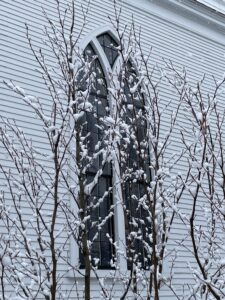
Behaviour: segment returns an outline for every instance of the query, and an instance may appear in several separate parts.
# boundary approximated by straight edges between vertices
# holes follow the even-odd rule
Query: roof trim
[[[200,3],[212,9],[217,12],[222,13],[220,14],[225,14],[225,1],[223,0],[212,0],[214,1],[208,0],[196,0]]]
[[[142,12],[156,16],[161,19],[168,21],[173,24],[180,26],[194,33],[196,33],[204,37],[208,38],[221,44],[221,45],[225,45],[225,19],[223,14],[218,12],[202,3],[195,0],[138,0],[140,1],[132,0],[122,0],[122,2],[133,6],[142,10]]]

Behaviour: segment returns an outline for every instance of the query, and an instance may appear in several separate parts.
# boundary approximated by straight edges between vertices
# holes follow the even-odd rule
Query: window
[[[110,157],[105,157],[101,151],[104,147],[104,139],[110,138],[105,136],[108,127],[104,120],[110,116],[110,96],[108,92],[110,85],[108,81],[108,71],[112,74],[119,56],[117,49],[118,45],[115,39],[107,32],[98,36],[95,41],[88,44],[84,51],[85,58],[91,65],[90,78],[85,78],[81,86],[85,89],[88,81],[89,91],[88,102],[91,107],[90,111],[86,110],[84,115],[80,122],[87,151],[87,157],[84,161],[85,175],[85,184],[89,184],[97,179],[91,192],[86,196],[87,210],[90,217],[88,221],[88,237],[93,265],[97,265],[99,269],[108,269],[114,267],[114,263],[118,259],[115,243],[121,250],[121,246],[128,257],[125,268],[131,268],[133,264],[138,264],[143,268],[148,269],[150,265],[150,259],[148,251],[151,227],[150,217],[146,209],[147,201],[145,197],[147,185],[150,175],[146,162],[149,158],[149,149],[147,140],[146,123],[144,105],[144,99],[140,88],[132,95],[129,89],[137,83],[137,75],[130,60],[126,67],[125,76],[119,78],[123,88],[122,102],[116,104],[118,113],[121,118],[121,139],[118,145],[118,160],[119,178],[115,179],[115,165]],[[127,137],[123,124],[129,125],[129,142],[125,142]],[[84,265],[82,253],[80,254],[81,269]],[[117,193],[120,193],[121,202],[118,206]],[[114,183],[119,179],[120,183],[118,189]],[[98,173],[99,169],[103,169],[100,175]]]

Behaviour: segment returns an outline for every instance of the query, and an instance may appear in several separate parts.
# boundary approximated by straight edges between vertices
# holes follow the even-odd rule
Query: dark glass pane
[[[91,250],[92,262],[95,266],[97,260],[99,259],[98,266],[100,268],[109,268],[113,253],[113,248],[108,239],[107,234],[111,237],[113,237],[113,219],[112,217],[106,221],[104,220],[108,215],[110,211],[110,207],[112,203],[112,198],[110,193],[104,197],[105,193],[111,185],[111,177],[107,176],[108,177],[100,177],[99,181],[93,191],[91,196],[87,199],[91,217],[88,223],[89,232],[88,233],[88,237],[91,243]],[[87,184],[93,181],[95,174],[91,175],[87,175]],[[83,267],[83,260],[81,254],[81,267]]]
[[[95,133],[93,132],[97,133],[97,129],[96,125],[97,123],[97,119],[94,114],[93,112],[86,112],[86,117],[87,127],[87,131],[90,132]]]
[[[109,62],[112,68],[118,55],[118,51],[117,51],[116,47],[118,47],[118,43],[114,40],[110,34],[106,33],[103,34],[99,36],[98,35],[98,40],[104,51]]]
[[[92,46],[90,44],[85,48],[84,53],[85,59],[87,59],[89,61],[93,59],[94,58],[92,57],[96,55],[94,50]]]
[[[130,256],[130,260],[128,260],[128,267],[130,268],[132,263],[141,263],[143,268],[148,269],[150,265],[150,261],[148,256],[148,252],[146,251],[146,247],[145,243],[149,246],[149,235],[151,232],[151,225],[149,221],[149,215],[148,211],[144,209],[142,205],[139,204],[139,200],[144,194],[144,189],[142,184],[130,182],[131,183],[126,183],[125,189],[126,205],[127,213],[126,217],[127,221],[126,232],[128,238],[127,242],[128,246],[128,256]]]
[[[86,90],[87,85],[86,81],[87,79],[87,75],[85,71],[84,70],[84,66],[81,66],[79,71],[78,72],[76,80],[77,80],[78,88],[80,90]],[[91,45],[90,44],[85,48],[84,53],[84,57],[86,61],[90,62],[94,60],[95,54],[93,49]]]
[[[96,80],[96,91],[97,95],[102,96],[108,97],[107,96],[107,86],[106,81],[104,77],[99,76]]]
[[[99,196],[103,196],[105,192],[106,190],[107,192],[108,185],[109,183],[107,177],[102,177],[99,179],[98,188],[98,194]]]
[[[100,259],[100,250],[102,250],[98,247],[100,246],[99,241],[94,241],[92,244],[91,252],[92,260],[93,265],[95,266],[99,265]]]
[[[102,241],[101,241],[101,265],[104,266],[106,267],[104,268],[108,268],[112,267],[110,265],[110,260],[113,258],[110,255],[110,254],[112,251],[111,247],[112,247],[107,240],[106,242]]]
[[[150,244],[149,235],[151,232],[151,224],[148,210],[145,210],[145,206],[142,204],[144,200],[146,205],[148,205],[147,200],[143,198],[147,193],[146,189],[149,183],[150,178],[149,173],[149,152],[146,127],[147,128],[145,108],[144,107],[144,98],[139,87],[135,93],[130,93],[130,89],[134,87],[137,84],[138,80],[135,69],[133,68],[131,63],[129,61],[124,80],[124,90],[125,98],[123,106],[124,114],[122,117],[124,121],[129,127],[129,133],[124,133],[125,138],[127,135],[130,142],[121,144],[122,150],[127,153],[125,158],[125,162],[121,169],[123,174],[128,174],[123,183],[123,193],[125,201],[126,213],[125,218],[127,242],[128,267],[130,268],[133,264],[141,263],[142,268],[148,269],[150,265],[150,261],[147,248]],[[143,176],[143,171],[148,176]]]
[[[113,238],[113,217],[107,219],[107,217],[111,211],[110,209],[112,204],[112,194],[109,189],[112,189],[112,173],[111,162],[104,163],[102,159],[102,155],[97,152],[105,147],[104,134],[105,125],[102,121],[103,117],[109,114],[107,96],[107,86],[103,70],[94,50],[89,44],[84,51],[85,58],[92,63],[91,74],[93,79],[90,95],[88,100],[92,105],[92,109],[89,111],[85,111],[84,115],[79,121],[81,128],[82,136],[86,136],[85,140],[87,149],[87,154],[83,161],[83,167],[85,171],[87,184],[93,181],[99,169],[103,169],[103,173],[99,178],[89,196],[86,197],[87,205],[87,211],[90,215],[90,218],[87,223],[88,233],[88,237],[90,244],[92,263],[100,268],[105,268],[110,267],[110,261],[113,256],[113,248],[108,239],[107,234]],[[80,255],[81,268],[85,265],[81,254]]]
[[[95,59],[92,65],[92,71],[95,77],[95,79],[93,83],[92,84],[91,94],[96,96],[98,95],[107,96],[107,86],[103,70],[101,66],[100,62],[98,58],[95,58]]]
[[[107,105],[107,99],[102,97],[98,97],[97,100],[97,113],[99,117],[103,117],[107,115],[108,114]]]
[[[97,173],[97,172],[99,169],[99,158],[97,157],[92,157],[94,156],[90,153],[89,152],[88,158],[87,173]]]
[[[106,175],[111,176],[112,173],[111,164],[112,163],[106,162],[103,169],[103,175]]]

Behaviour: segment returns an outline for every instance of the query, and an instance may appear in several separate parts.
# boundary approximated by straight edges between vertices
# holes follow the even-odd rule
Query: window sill
[[[96,273],[93,271],[91,271],[91,279],[104,278],[110,279],[110,278],[114,279],[116,278],[121,279],[121,275],[124,277],[129,276],[130,271],[128,269],[124,270],[108,269],[98,269],[97,268]],[[85,270],[83,269],[78,270],[80,271],[71,271],[73,270],[68,271],[67,275],[66,277],[70,279],[79,278],[83,278],[85,275]]]
[[[107,269],[99,269],[95,271],[97,272],[91,271],[91,280],[106,278],[110,280],[112,278],[113,280],[118,279],[116,280],[121,280],[121,277],[126,278],[126,277],[129,278],[130,276],[130,270],[128,269],[123,270]],[[82,270],[72,272],[72,270],[68,271],[67,278],[70,279],[74,280],[76,278],[80,279],[85,277],[85,271],[84,269],[80,269]],[[148,270],[143,270],[144,276],[148,279],[150,275],[150,271]]]

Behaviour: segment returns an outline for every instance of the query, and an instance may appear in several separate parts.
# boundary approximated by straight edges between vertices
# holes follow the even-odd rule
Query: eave
[[[122,2],[142,10],[143,13],[147,13],[158,17],[172,23],[177,25],[208,38],[221,44],[225,46],[225,15],[206,5],[195,0],[129,0],[122,0]]]

